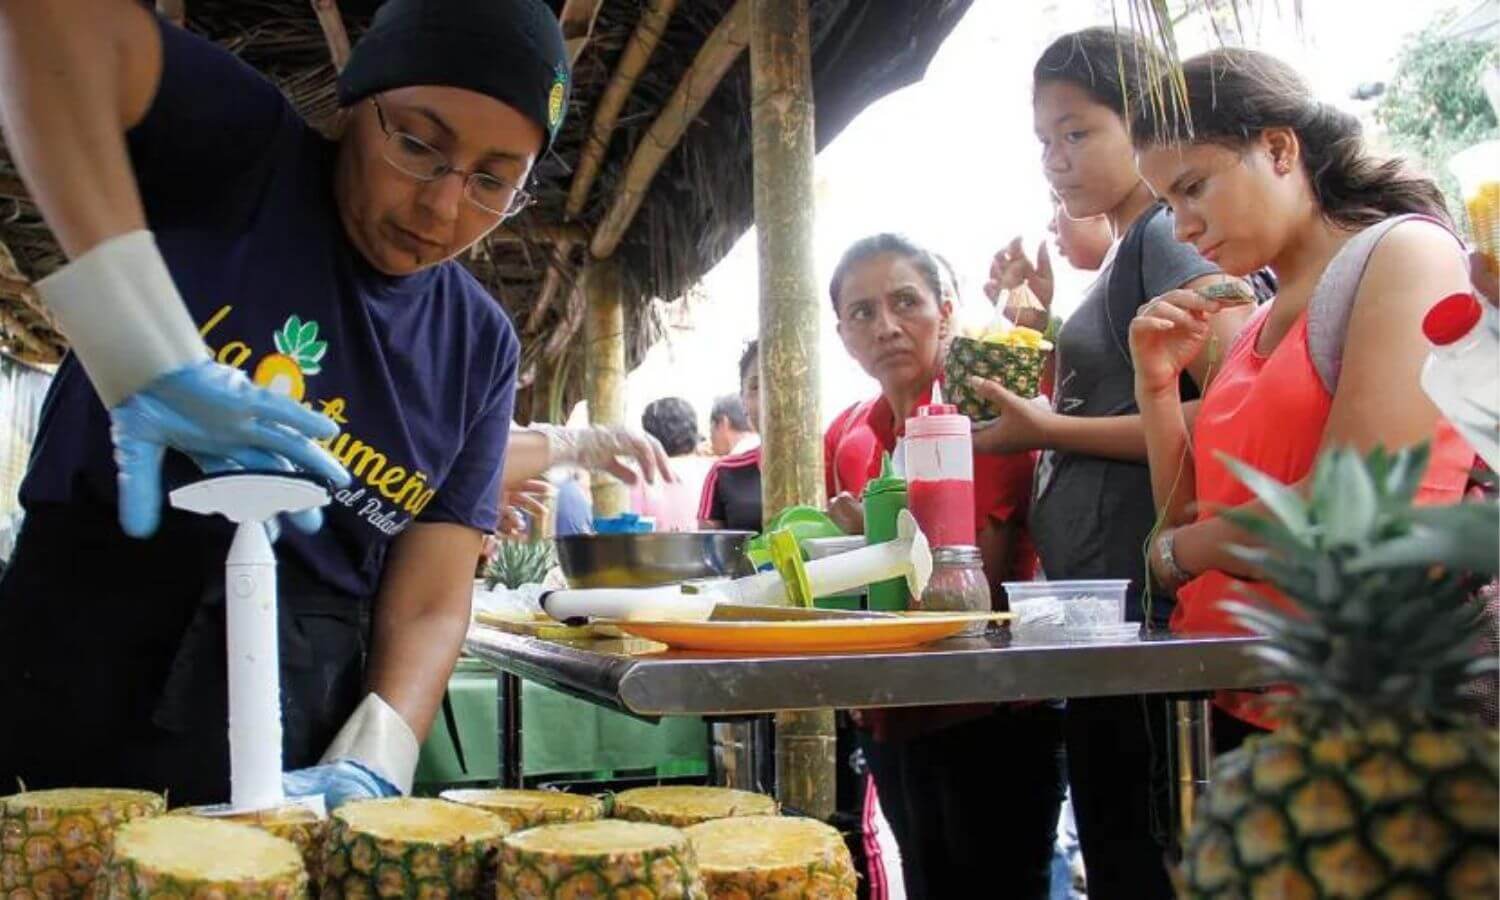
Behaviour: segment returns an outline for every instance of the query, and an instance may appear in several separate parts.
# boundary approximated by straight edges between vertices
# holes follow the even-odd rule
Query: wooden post
[[[813,254],[813,170],[815,150],[808,11],[808,0],[751,0],[751,98],[754,193],[759,258],[762,431],[762,480],[765,517],[796,504],[824,505],[824,481],[820,434],[818,350],[819,318]],[[776,715],[776,769],[779,800],[822,820],[834,813],[836,761],[833,710],[782,713]]]
[[[586,299],[585,323],[586,396],[591,422],[595,424],[622,424],[625,416],[625,358],[624,309],[620,290],[618,264],[614,259],[594,260],[584,273],[583,283]],[[592,480],[594,516],[610,518],[628,510],[628,490],[622,482],[601,473],[594,473]]]

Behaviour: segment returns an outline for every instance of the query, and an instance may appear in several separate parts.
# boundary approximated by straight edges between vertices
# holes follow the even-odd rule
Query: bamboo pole
[[[623,107],[656,47],[676,6],[677,0],[653,0],[642,13],[624,49],[608,84],[599,99],[589,133],[579,156],[565,206],[565,221],[575,218],[583,209]]]
[[[586,394],[591,424],[623,424],[625,411],[625,374],[624,309],[620,290],[618,263],[612,260],[599,260],[590,264],[583,277],[586,300],[585,322]],[[616,516],[628,510],[628,491],[622,482],[601,473],[595,473],[592,479],[593,513],[600,517]]]
[[[759,257],[763,507],[767,519],[786,507],[801,504],[823,505],[824,483],[820,436],[818,350],[819,323],[813,252],[813,166],[815,147],[807,0],[753,0],[751,56],[751,101],[754,195]],[[779,800],[823,820],[835,811],[836,760],[833,710],[777,713],[776,720],[776,777]]]
[[[319,23],[329,49],[332,63],[336,72],[341,72],[349,60],[351,49],[350,41],[337,4],[336,0],[311,0],[311,4]]]
[[[678,0],[653,0],[642,13],[596,106],[593,120],[576,164],[564,210],[564,222],[572,222],[583,210],[622,110],[655,49],[676,6]],[[539,327],[562,285],[561,273],[554,268],[548,271],[527,319],[527,331],[534,331]],[[559,241],[557,248],[560,259],[568,260],[574,241]],[[585,234],[578,242],[585,243],[590,239]]]
[[[558,16],[569,58],[570,65],[575,64],[591,37],[599,11],[603,4],[603,0],[567,0]]]
[[[525,331],[529,334],[537,331],[562,282],[562,274],[560,266],[567,264],[573,246],[570,241],[556,244],[557,258],[547,269],[535,300],[525,322]]]
[[[562,318],[547,341],[544,350],[546,356],[551,357],[561,352],[575,336],[584,323],[584,308],[587,303],[582,286],[575,280],[574,286],[570,289]]]
[[[592,256],[601,259],[611,256],[634,218],[656,174],[748,43],[751,0],[738,0],[710,34],[653,124],[634,149],[620,187],[610,207],[595,230],[590,249]]]

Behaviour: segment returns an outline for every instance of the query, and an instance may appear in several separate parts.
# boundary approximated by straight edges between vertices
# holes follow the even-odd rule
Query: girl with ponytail
[[[1316,99],[1293,69],[1264,53],[1226,48],[1190,59],[1183,66],[1184,100],[1166,115],[1136,115],[1131,129],[1141,175],[1174,212],[1177,237],[1232,274],[1243,275],[1268,266],[1280,282],[1277,297],[1257,310],[1236,339],[1215,350],[1204,321],[1224,305],[1191,292],[1170,291],[1145,306],[1130,327],[1136,398],[1145,426],[1154,497],[1163,525],[1149,548],[1149,564],[1158,582],[1176,591],[1173,630],[1222,633],[1236,628],[1219,604],[1240,595],[1240,580],[1259,575],[1229,548],[1254,541],[1218,514],[1252,500],[1221,460],[1227,455],[1291,484],[1306,479],[1320,450],[1335,446],[1397,448],[1430,440],[1433,455],[1417,499],[1433,503],[1459,500],[1474,456],[1422,392],[1417,378],[1428,349],[1421,326],[1424,313],[1445,296],[1469,290],[1466,259],[1435,185],[1397,162],[1370,156],[1354,118]],[[1217,372],[1190,425],[1175,388],[1185,360],[1200,357],[1207,349],[1218,361]],[[1220,705],[1244,721],[1268,727],[1274,724],[1244,696],[1221,696]],[[1268,587],[1254,587],[1271,602],[1287,602]]]
[[[991,454],[1043,450],[1028,526],[1047,579],[1128,578],[1127,617],[1165,628],[1170,601],[1158,592],[1153,605],[1143,603],[1146,572],[1142,549],[1155,520],[1143,425],[1133,396],[1136,377],[1128,347],[1128,326],[1141,305],[1172,289],[1196,289],[1228,280],[1217,265],[1173,238],[1173,221],[1138,173],[1129,131],[1132,118],[1158,105],[1152,82],[1168,65],[1146,39],[1109,28],[1092,28],[1059,37],[1039,56],[1033,71],[1033,114],[1043,173],[1069,218],[1105,217],[1114,243],[1077,309],[1058,331],[1053,408],[1046,408],[988,381],[974,385],[1002,411],[995,424],[974,434],[975,448]],[[1064,720],[1068,781],[1092,900],[1170,898],[1175,894],[1162,862],[1171,815],[1164,778],[1167,711],[1160,695],[1069,699]],[[1179,388],[1190,402],[1209,381],[1207,354],[1189,362]],[[1209,326],[1229,341],[1248,314],[1235,308],[1215,315]]]

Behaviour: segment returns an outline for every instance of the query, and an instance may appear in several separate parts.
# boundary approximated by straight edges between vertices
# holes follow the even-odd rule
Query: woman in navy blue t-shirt
[[[405,791],[467,628],[473,567],[496,516],[518,361],[517,335],[497,303],[454,258],[528,203],[526,180],[561,124],[570,86],[566,50],[555,18],[541,1],[387,0],[338,80],[344,131],[335,143],[313,131],[274,86],[222,49],[160,20],[129,0],[55,0],[45,4],[0,4],[0,114],[11,153],[71,263],[37,285],[74,347],[50,390],[22,497],[28,515],[0,589],[0,706],[8,719],[0,750],[0,794],[14,783],[137,786],[169,791],[175,804],[228,799],[223,589],[228,523],[161,508],[162,489],[226,467],[298,469],[328,478],[336,490],[320,530],[284,528],[278,544],[285,760],[289,793],[322,793],[332,802]]]

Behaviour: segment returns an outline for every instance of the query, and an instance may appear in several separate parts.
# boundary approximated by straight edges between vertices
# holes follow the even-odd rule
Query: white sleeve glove
[[[630,484],[636,483],[642,474],[648,482],[677,480],[669,466],[666,452],[654,437],[621,425],[594,425],[577,428],[538,423],[528,427],[545,435],[547,439],[550,459],[553,464],[574,464],[593,470],[607,472]],[[634,461],[640,472],[626,463],[625,458]]]
[[[139,230],[105,240],[35,285],[42,302],[54,315],[107,409],[111,408],[161,376],[210,357],[207,349],[148,230]]]
[[[342,760],[353,760],[376,774],[394,786],[403,794],[410,794],[421,745],[404,719],[376,693],[371,692],[355,710],[329,746],[322,758],[321,763],[333,763]]]

